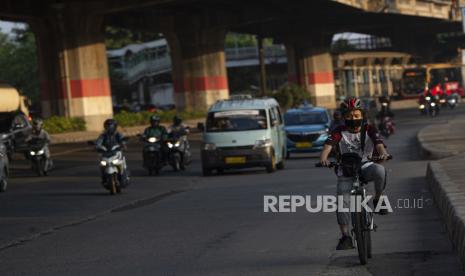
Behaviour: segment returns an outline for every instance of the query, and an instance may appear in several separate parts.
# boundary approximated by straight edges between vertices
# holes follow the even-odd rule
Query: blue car
[[[284,114],[285,129],[287,140],[287,151],[286,158],[289,158],[291,153],[303,153],[318,152],[322,150],[325,142],[329,134],[329,127],[331,123],[331,118],[327,109],[318,107],[308,106],[289,110]]]

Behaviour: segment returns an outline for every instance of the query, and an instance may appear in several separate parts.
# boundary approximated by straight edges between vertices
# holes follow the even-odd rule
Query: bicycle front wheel
[[[362,212],[354,212],[353,214],[355,238],[356,239],[357,247],[359,258],[361,264],[364,265],[367,263],[368,255],[368,235],[369,231],[367,231],[367,227],[365,219],[365,210],[360,211]],[[371,243],[371,238],[370,240],[370,245]]]

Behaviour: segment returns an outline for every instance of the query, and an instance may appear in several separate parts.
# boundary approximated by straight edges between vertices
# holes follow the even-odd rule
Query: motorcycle
[[[162,142],[160,137],[143,137],[142,135],[138,135],[144,143],[143,148],[143,165],[148,171],[149,175],[154,175],[152,174],[158,175],[161,170],[165,164],[162,154]]]
[[[423,107],[423,108],[425,111],[424,115],[425,114],[429,113],[431,117],[436,117],[439,112],[438,96],[427,96],[423,99],[425,99],[425,103]],[[422,107],[421,104],[420,107]]]
[[[5,145],[0,141],[0,192],[6,192],[8,183],[7,179],[9,174],[9,160],[7,154],[7,149]]]
[[[424,96],[421,96],[418,102],[418,108],[420,112],[421,115],[427,115],[427,111],[428,112],[426,108],[427,102]]]
[[[111,195],[113,195],[121,193],[122,189],[128,186],[129,182],[128,174],[126,166],[126,162],[125,158],[123,154],[121,145],[116,144],[108,148],[104,146],[97,147],[97,152],[100,153],[100,157],[99,164],[102,175],[102,183],[105,189],[109,190]],[[90,145],[95,145],[95,142],[89,142]]]
[[[395,131],[395,124],[391,117],[387,116],[382,118],[381,117],[380,127],[380,131],[383,136],[387,138],[389,138],[389,136],[393,135]]]
[[[446,108],[448,106],[448,102],[447,100],[448,96],[445,94],[440,95],[442,96],[438,96],[439,105],[444,108]]]
[[[454,109],[458,103],[459,96],[458,95],[454,93],[455,94],[452,94],[448,96],[447,97],[447,105],[450,109]]]
[[[173,132],[169,134],[166,144],[168,149],[168,161],[174,171],[184,170],[191,161],[191,155],[189,145],[186,136],[177,134]]]
[[[38,176],[46,176],[50,168],[50,159],[46,155],[46,147],[48,143],[43,139],[35,138],[28,141],[29,150],[27,153],[27,157],[31,162],[32,167],[33,171],[35,171]]]

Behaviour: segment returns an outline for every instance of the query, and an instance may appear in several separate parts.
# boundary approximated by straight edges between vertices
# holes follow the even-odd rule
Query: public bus
[[[427,64],[419,67],[407,69],[403,72],[401,83],[400,95],[402,99],[414,98],[418,98],[425,90],[426,85],[430,88],[439,84],[448,94],[452,93],[456,93],[463,97],[464,95],[464,89],[462,73],[463,65],[461,64]]]

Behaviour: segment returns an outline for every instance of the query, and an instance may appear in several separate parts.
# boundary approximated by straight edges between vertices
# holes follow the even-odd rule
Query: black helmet
[[[176,125],[180,125],[182,122],[183,121],[181,117],[177,115],[176,114],[173,118],[173,123]]]
[[[34,118],[32,122],[32,127],[33,125],[34,130],[39,131],[42,129],[43,125],[43,120],[39,118]]]
[[[117,128],[118,125],[116,120],[112,119],[106,119],[104,123],[104,128],[106,132],[110,134],[114,134],[116,132]]]
[[[160,122],[160,117],[157,115],[153,115],[150,117],[150,121],[151,123],[156,122]]]

